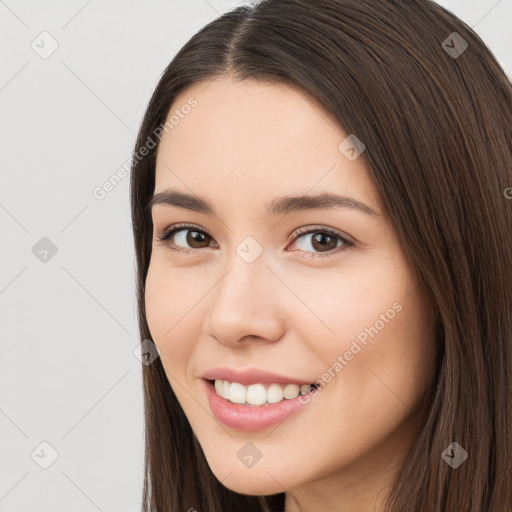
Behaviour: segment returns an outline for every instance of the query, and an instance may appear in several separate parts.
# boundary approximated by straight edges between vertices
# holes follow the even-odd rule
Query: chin
[[[285,478],[280,476],[280,474],[269,471],[262,464],[260,468],[253,467],[251,468],[235,468],[230,464],[221,463],[210,467],[215,476],[223,486],[232,491],[242,494],[258,496],[277,494],[283,492],[287,485]],[[236,459],[237,465],[243,465]]]
[[[284,492],[283,486],[278,484],[271,476],[267,474],[263,477],[253,476],[250,472],[248,475],[232,473],[222,481],[221,480],[222,485],[230,490],[241,494],[257,496],[263,496],[276,494]]]

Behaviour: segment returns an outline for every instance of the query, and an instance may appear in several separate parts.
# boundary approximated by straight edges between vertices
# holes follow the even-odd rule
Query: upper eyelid
[[[323,231],[335,235],[347,245],[354,245],[355,243],[351,237],[334,228],[322,225],[313,225],[308,225],[297,228],[292,232],[288,238],[288,242],[292,242],[301,237],[316,231],[320,232]],[[161,234],[156,237],[160,240],[162,237],[166,237],[170,232],[174,232],[171,237],[175,236],[179,232],[183,230],[196,230],[205,234],[217,243],[212,235],[205,229],[195,224],[181,223],[175,223],[177,224],[172,224],[164,229]],[[178,246],[182,251],[190,251],[195,249],[185,248]],[[170,237],[163,242],[166,243]]]
[[[290,236],[295,235],[302,235],[310,233],[315,230],[320,231],[324,231],[331,232],[343,238],[350,240],[352,238],[341,231],[335,228],[330,227],[322,225],[313,225],[315,224],[294,229]],[[167,226],[162,232],[162,236],[171,231],[179,232],[180,230],[195,229],[208,235],[213,239],[215,238],[205,229],[197,225],[184,223],[178,223]]]

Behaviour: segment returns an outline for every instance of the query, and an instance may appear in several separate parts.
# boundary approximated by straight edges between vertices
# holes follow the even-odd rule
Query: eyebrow
[[[353,198],[332,193],[323,193],[313,196],[309,195],[285,197],[274,199],[265,205],[266,213],[272,216],[285,215],[292,212],[330,208],[343,208],[356,210],[375,217],[381,217],[381,215],[369,206]],[[172,190],[165,190],[154,195],[146,207],[150,210],[156,205],[160,204],[179,207],[209,215],[216,215],[215,211],[210,202],[202,198],[190,194]]]

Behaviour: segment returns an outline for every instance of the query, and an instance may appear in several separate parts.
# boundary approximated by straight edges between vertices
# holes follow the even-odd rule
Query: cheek
[[[345,401],[365,396],[367,400],[375,399],[375,406],[379,408],[379,401],[387,397],[396,400],[395,394],[407,404],[414,404],[428,382],[432,371],[434,347],[432,328],[433,320],[416,289],[416,284],[398,258],[389,259],[381,258],[380,264],[370,265],[363,272],[344,269],[342,275],[327,273],[324,278],[297,279],[293,288],[311,310],[296,315],[295,329],[302,334],[302,339],[309,344],[310,353],[315,354],[323,373],[317,377],[333,392],[336,387],[343,395]],[[332,387],[328,383],[337,381]]]
[[[187,317],[183,318],[187,311],[193,306],[195,294],[194,287],[195,281],[185,277],[186,272],[171,268],[165,261],[164,257],[158,253],[153,256],[149,267],[145,285],[145,301],[146,315],[150,329],[155,341],[165,342],[172,337],[176,330],[182,328],[187,322]]]
[[[181,365],[189,355],[191,348],[190,339],[194,337],[194,333],[190,332],[191,327],[196,324],[190,322],[187,312],[191,314],[190,310],[194,301],[190,300],[190,287],[185,295],[183,291],[184,283],[180,283],[175,272],[171,272],[167,269],[163,269],[158,263],[152,263],[148,270],[145,288],[145,307],[147,321],[152,339],[159,349],[161,354],[162,362],[166,370],[173,370]]]
[[[330,361],[338,361],[337,365],[330,364],[338,378],[330,391],[353,412],[354,426],[367,424],[373,429],[375,425],[386,426],[396,425],[414,408],[429,382],[433,372],[435,342],[432,329],[432,321],[419,297],[406,291],[397,290],[391,296],[387,296],[383,303],[377,300],[366,302],[366,309],[353,317],[346,316],[344,322],[346,335],[341,336],[338,346],[330,354]],[[364,398],[364,404],[360,401]]]
[[[152,262],[148,270],[145,286],[145,309],[147,322],[154,342],[160,346],[165,330],[164,320],[171,309],[167,301],[170,297],[165,291],[166,287],[165,282],[156,265]]]
[[[364,349],[374,339],[381,338],[383,333],[388,332],[395,327],[402,314],[403,302],[407,292],[401,278],[401,273],[383,264],[384,258],[379,261],[365,267],[364,272],[359,268],[344,267],[332,272],[326,271],[322,273],[312,271],[309,277],[306,270],[299,275],[286,275],[284,279],[294,291],[301,303],[292,298],[294,307],[290,312],[294,318],[294,327],[310,345],[314,345],[315,352],[323,354],[331,359],[353,348],[353,352],[357,352],[357,345],[353,345],[354,340]]]

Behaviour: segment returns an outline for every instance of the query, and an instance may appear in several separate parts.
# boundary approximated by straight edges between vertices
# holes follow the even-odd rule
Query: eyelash
[[[300,252],[305,253],[311,257],[325,257],[332,256],[344,250],[346,250],[354,246],[354,243],[343,236],[338,232],[330,228],[319,226],[318,227],[300,228],[294,233],[295,235],[292,242],[304,235],[312,233],[318,233],[327,234],[335,237],[342,241],[344,245],[326,253],[318,253],[298,250]],[[187,253],[196,249],[188,249],[176,246],[170,243],[169,240],[173,235],[182,230],[190,229],[201,233],[211,238],[212,238],[207,232],[194,225],[188,224],[175,224],[166,228],[162,234],[156,236],[158,241],[166,245],[172,250],[181,253]]]

